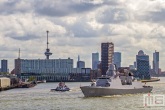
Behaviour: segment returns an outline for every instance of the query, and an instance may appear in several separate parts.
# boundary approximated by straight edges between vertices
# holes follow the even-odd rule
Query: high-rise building
[[[139,78],[144,79],[150,79],[150,72],[149,74],[150,69],[149,60],[149,56],[145,54],[144,53],[141,49],[138,53],[138,55],[136,55],[137,70]]]
[[[21,74],[21,69],[20,71],[21,65],[20,53],[20,49],[19,47],[18,55],[18,59],[15,59],[14,62],[15,67],[14,70],[14,74],[18,74],[17,75],[19,78]]]
[[[78,61],[77,64],[77,68],[85,68],[85,62],[83,61]]]
[[[99,62],[99,53],[98,52],[96,53],[92,53],[92,69],[95,70],[97,69]]]
[[[85,62],[84,61],[80,61],[80,56],[78,55],[77,68],[85,68]]]
[[[159,74],[159,52],[154,51],[156,52],[154,53],[153,54],[153,69],[156,74]]]
[[[114,52],[114,64],[115,64],[117,68],[121,67],[121,53],[119,52]]]
[[[108,69],[108,66],[112,63],[113,63],[114,48],[114,44],[112,42],[108,42],[106,43],[102,43],[101,46],[101,69],[102,75],[105,75]]]
[[[2,61],[1,59],[1,72],[8,72],[8,61],[3,59]]]
[[[133,65],[134,65],[135,68],[137,68],[137,65],[136,60]]]

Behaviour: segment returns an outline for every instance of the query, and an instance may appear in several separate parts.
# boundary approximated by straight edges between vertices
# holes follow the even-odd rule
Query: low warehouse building
[[[10,87],[10,78],[4,77],[0,77],[0,88],[3,88]]]

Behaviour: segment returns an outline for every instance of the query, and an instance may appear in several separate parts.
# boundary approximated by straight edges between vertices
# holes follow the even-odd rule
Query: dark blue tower
[[[49,56],[53,54],[51,53],[49,48],[48,47],[48,43],[49,45],[48,40],[48,35],[49,31],[45,31],[47,32],[47,48],[45,53],[44,54],[46,55],[46,59],[49,59]]]
[[[149,60],[149,56],[145,54],[144,53],[141,49],[138,53],[138,55],[136,55],[137,69],[138,75],[140,79],[150,79],[151,77],[150,78],[150,73],[149,70],[150,72]]]

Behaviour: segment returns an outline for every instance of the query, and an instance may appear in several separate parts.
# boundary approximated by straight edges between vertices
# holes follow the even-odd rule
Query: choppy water
[[[132,94],[126,95],[120,95],[103,97],[89,98],[85,98],[82,93],[80,89],[79,90],[80,85],[88,85],[91,83],[85,83],[70,82],[66,83],[72,90],[68,92],[52,92],[49,90],[56,87],[58,83],[45,83],[39,84],[36,86],[32,88],[22,89],[14,89],[6,91],[0,92],[0,110],[152,110],[164,110],[165,106],[163,107],[144,107],[143,104],[143,94],[139,94],[131,95]],[[147,83],[148,85],[152,85],[154,88],[152,92],[154,94],[164,94],[165,96],[165,78],[161,78],[161,82],[157,82]]]

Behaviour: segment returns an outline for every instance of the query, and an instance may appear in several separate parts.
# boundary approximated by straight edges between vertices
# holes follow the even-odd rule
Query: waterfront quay
[[[26,82],[22,82],[19,78],[15,77],[10,77],[12,76],[4,77],[5,76],[2,77],[1,75],[0,80],[0,91],[1,91],[17,88],[28,88],[33,87],[38,84],[36,83],[38,82],[32,81]]]
[[[0,91],[2,91],[12,89],[17,88],[17,85],[13,85],[5,87],[0,87]]]

